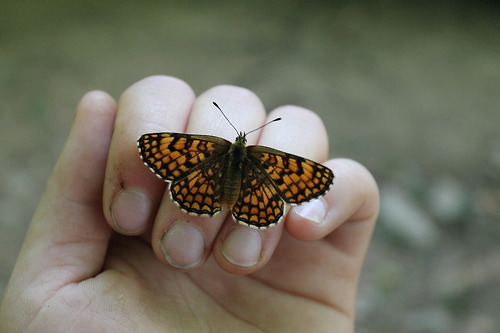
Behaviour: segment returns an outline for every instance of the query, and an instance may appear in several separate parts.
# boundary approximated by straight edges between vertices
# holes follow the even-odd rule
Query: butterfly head
[[[240,143],[245,144],[247,143],[246,135],[247,134],[243,132],[239,132],[238,136],[236,137],[235,141]]]

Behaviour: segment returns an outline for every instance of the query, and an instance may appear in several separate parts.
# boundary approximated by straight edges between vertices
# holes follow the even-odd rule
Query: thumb
[[[106,162],[116,111],[116,105],[113,99],[105,93],[96,91],[85,95],[78,105],[74,122],[64,149],[52,173],[28,231],[10,281],[8,292],[13,289],[26,294],[27,288],[43,284],[42,295],[45,290],[54,291],[69,283],[78,282],[95,275],[102,266],[111,232],[103,216],[102,209],[102,189]]]

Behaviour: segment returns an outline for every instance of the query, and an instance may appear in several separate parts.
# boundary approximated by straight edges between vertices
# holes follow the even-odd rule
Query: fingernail
[[[202,259],[205,245],[203,236],[199,229],[188,223],[183,221],[178,221],[165,233],[161,241],[161,249],[165,259],[173,266],[180,269],[189,269],[199,264]]]
[[[152,202],[149,196],[140,190],[128,188],[119,192],[115,197],[111,205],[111,214],[113,222],[118,229],[125,233],[135,233],[145,228],[152,214]]]
[[[303,218],[307,219],[318,224],[322,223],[325,219],[326,213],[326,201],[322,198],[316,199],[301,205],[294,208],[294,213],[298,215]]]
[[[244,226],[239,227],[235,227],[225,238],[222,245],[222,254],[232,264],[244,267],[249,267],[257,264],[261,257],[262,241],[260,233],[256,230]]]

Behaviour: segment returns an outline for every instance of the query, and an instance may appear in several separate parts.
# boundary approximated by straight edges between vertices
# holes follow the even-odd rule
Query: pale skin
[[[172,77],[156,76],[139,81],[126,90],[117,104],[107,93],[96,91],[86,94],[78,105],[73,126],[65,147],[50,177],[28,231],[0,309],[0,332],[332,332],[352,332],[354,328],[356,290],[359,276],[378,212],[379,200],[377,186],[372,176],[361,164],[348,159],[328,159],[327,133],[321,119],[311,111],[295,106],[283,106],[272,111],[267,115],[258,97],[247,89],[231,86],[216,86],[197,97],[185,82]],[[257,230],[235,223],[226,209],[212,218],[189,215],[181,211],[170,199],[165,183],[160,180],[141,162],[135,142],[141,134],[155,132],[181,132],[216,135],[233,141],[237,134],[211,102],[216,100],[238,130],[249,131],[276,117],[284,119],[248,136],[248,144],[261,144],[322,162],[334,171],[335,179],[332,189],[321,199],[287,210],[288,215],[280,224],[265,230]]]

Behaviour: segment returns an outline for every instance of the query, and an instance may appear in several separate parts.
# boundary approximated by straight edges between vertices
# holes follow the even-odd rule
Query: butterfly
[[[169,132],[144,134],[137,141],[140,156],[144,163],[161,179],[171,184],[169,189],[172,199],[181,209],[190,214],[212,216],[220,212],[224,204],[231,210],[233,218],[242,224],[257,228],[265,228],[278,224],[285,214],[285,204],[297,205],[322,196],[328,191],[333,183],[334,175],[330,169],[311,160],[268,147],[257,145],[246,146],[246,135],[280,119],[280,117],[248,133],[238,132],[217,104],[213,102],[236,131],[238,135],[233,143],[217,136],[177,133]]]

